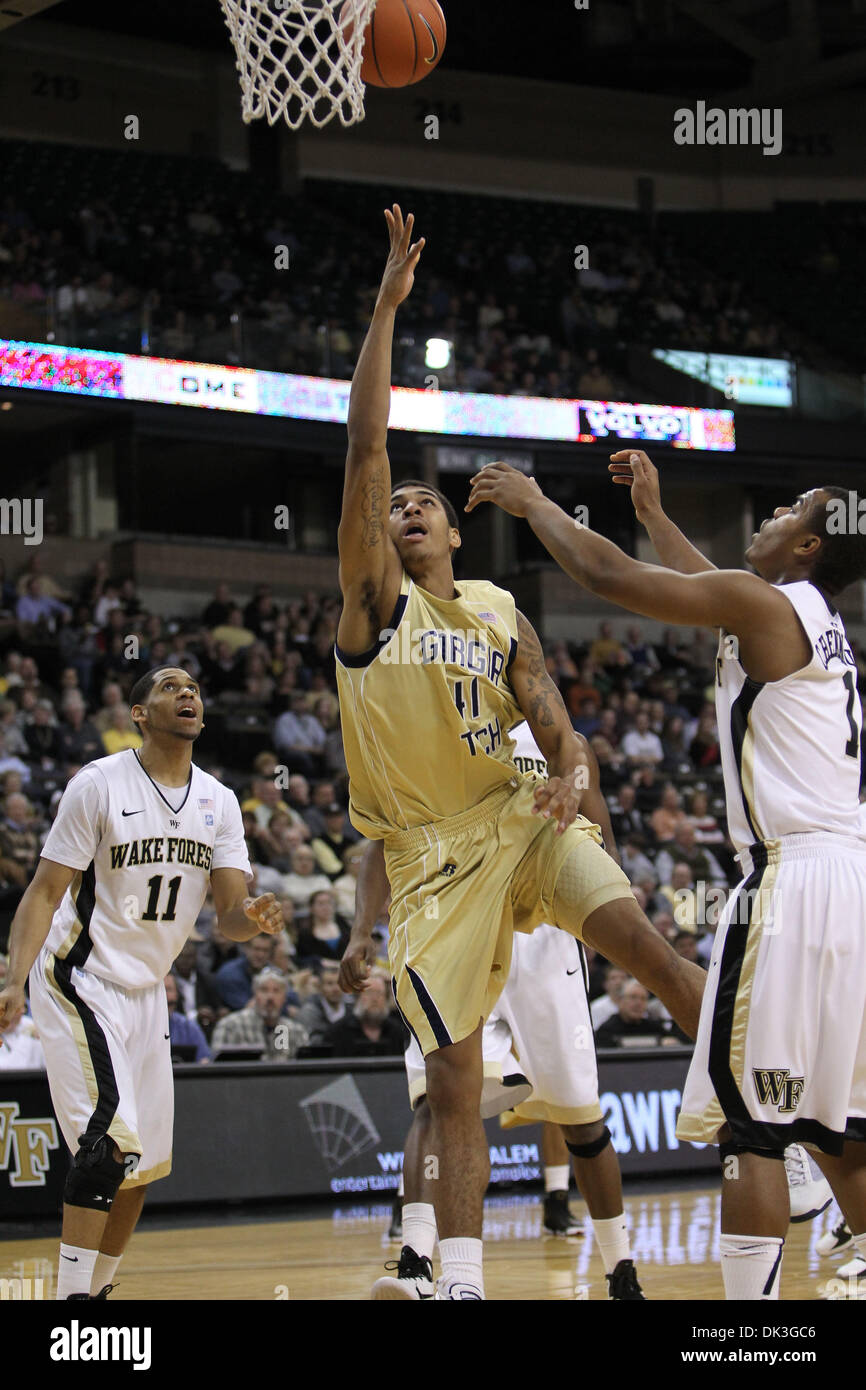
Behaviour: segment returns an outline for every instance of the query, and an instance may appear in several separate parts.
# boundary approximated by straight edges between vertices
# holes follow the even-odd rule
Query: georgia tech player
[[[504,1126],[541,1121],[556,1126],[573,1158],[575,1176],[590,1213],[612,1301],[643,1300],[632,1259],[625,1219],[620,1169],[599,1102],[597,1066],[581,948],[571,935],[543,923],[530,935],[515,934],[509,978],[482,1032],[484,1083],[481,1107],[482,1119],[501,1114]],[[423,1300],[433,1297],[432,1264],[436,1227],[432,1195],[436,1185],[425,1178],[424,1156],[429,1153],[430,1119],[423,1055],[413,1037],[405,1054],[413,1118],[404,1153],[403,1243],[395,1275],[377,1279],[372,1292],[373,1300]],[[371,933],[385,899],[373,896],[383,868],[381,843],[368,848],[365,858],[380,860],[358,874],[355,921],[340,976],[345,988],[363,989],[377,949]],[[583,805],[602,830],[606,851],[617,856],[608,811],[600,790],[598,765],[591,747],[582,739],[588,759],[589,783]],[[533,781],[545,778],[547,767],[525,721],[512,731],[515,766]]]
[[[9,975],[0,997],[0,1030],[11,1026],[24,1010],[28,974],[32,1010],[43,1045],[53,1105],[73,1160],[65,1183],[57,1298],[105,1297],[142,1208],[147,1186],[170,1172],[173,1123],[173,1083],[164,977],[191,931],[210,884],[221,932],[236,942],[281,930],[282,916],[273,894],[247,898],[247,879],[251,877],[239,806],[233,793],[191,762],[192,745],[201,731],[203,711],[199,685],[183,670],[159,667],[141,677],[131,691],[131,713],[142,737],[141,750],[126,750],[87,764],[68,782],[34,876],[19,905],[11,927]]]
[[[338,691],[353,824],[366,837],[382,841],[393,894],[389,954],[396,1003],[426,1058],[427,1093],[433,1119],[431,1145],[441,1170],[435,1198],[442,1262],[442,1298],[482,1300],[481,1223],[490,1159],[479,1114],[482,1073],[481,1030],[509,971],[513,933],[548,921],[587,941],[640,978],[693,1036],[704,972],[678,957],[641,914],[625,876],[601,848],[598,828],[578,814],[586,764],[558,691],[546,671],[538,638],[508,592],[483,580],[454,582],[452,552],[461,544],[455,516],[440,492],[421,482],[392,487],[387,449],[392,344],[396,310],[410,292],[423,243],[411,244],[412,219],[387,211],[391,247],[371,323],[351,385],[343,504],[338,536],[343,607],[336,643]],[[536,788],[516,772],[507,731],[525,717],[552,772],[549,781]],[[437,902],[438,919],[428,916],[429,899]]]
[[[866,1255],[866,809],[860,802],[862,717],[855,662],[834,597],[866,574],[866,536],[839,515],[853,496],[840,487],[817,487],[776,510],[754,535],[744,557],[755,572],[715,569],[662,511],[656,469],[642,451],[624,450],[612,456],[613,479],[627,486],[663,565],[639,563],[545,498],[536,483],[502,463],[488,465],[473,479],[467,511],[487,500],[526,520],[555,560],[582,586],[629,611],[668,623],[720,628],[716,676],[716,703],[730,834],[745,874],[716,932],[695,1052],[686,1083],[677,1135],[688,1140],[719,1143],[723,1162],[721,1262],[727,1298],[738,1300],[778,1299],[783,1244],[789,1220],[789,1198],[782,1159],[786,1146],[797,1141],[811,1145],[843,1211],[859,1254]]]

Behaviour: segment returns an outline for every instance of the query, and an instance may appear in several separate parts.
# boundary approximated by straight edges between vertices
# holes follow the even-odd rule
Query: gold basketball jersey
[[[513,745],[507,731],[523,718],[509,682],[508,671],[517,649],[516,611],[512,594],[484,580],[456,582],[457,598],[442,600],[421,589],[405,574],[392,620],[373,649],[353,657],[336,648],[338,689],[345,755],[350,779],[350,817],[354,826],[368,838],[376,839],[463,813],[520,776],[512,760]]]

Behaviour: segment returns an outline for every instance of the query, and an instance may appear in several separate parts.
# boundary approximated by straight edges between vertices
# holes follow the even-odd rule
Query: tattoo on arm
[[[361,513],[362,541],[364,548],[371,549],[381,543],[384,532],[383,515],[384,498],[383,471],[380,467],[364,484],[361,500]]]
[[[526,664],[527,688],[532,716],[542,728],[552,727],[556,722],[557,707],[562,713],[566,713],[562,697],[546,668],[540,642],[532,626],[518,610],[516,614],[519,648]]]

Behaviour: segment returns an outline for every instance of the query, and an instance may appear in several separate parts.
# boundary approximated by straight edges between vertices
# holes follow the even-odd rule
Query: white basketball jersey
[[[547,777],[547,762],[542,756],[532,734],[528,722],[524,720],[508,732],[514,744],[512,760],[519,770],[525,774],[536,774],[542,777]]]
[[[810,581],[777,585],[792,604],[812,646],[812,657],[805,667],[782,680],[761,684],[750,679],[730,650],[731,639],[722,633],[716,665],[716,705],[730,836],[738,850],[786,835],[825,832],[866,839],[866,807],[860,804],[862,713],[857,687],[857,669],[839,613]]]
[[[161,788],[147,775],[134,750],[126,750],[85,765],[70,781],[59,804],[57,816],[40,854],[77,871],[53,918],[46,946],[58,958],[131,991],[148,987],[162,981],[192,929],[203,904],[212,870],[232,866],[251,876],[239,804],[233,792],[194,765],[186,788]]]

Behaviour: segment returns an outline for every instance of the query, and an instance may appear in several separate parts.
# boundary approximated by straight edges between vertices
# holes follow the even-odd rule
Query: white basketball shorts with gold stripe
[[[726,1122],[734,1144],[775,1152],[796,1141],[838,1156],[845,1139],[866,1140],[866,846],[857,839],[823,833],[788,836],[751,847],[739,856],[746,876],[728,902],[716,934],[693,1059],[685,1086],[676,1136],[687,1141],[713,1142]]]
[[[124,1154],[140,1154],[139,1164],[122,1183],[123,1189],[149,1183],[167,1175],[171,1171],[174,1101],[167,1004],[163,983],[140,990],[128,991],[90,972],[69,965],[43,949],[30,975],[31,1008],[45,1055],[52,1102],[67,1146],[73,1155],[78,1151],[82,1135],[94,1140],[107,1133]]]

